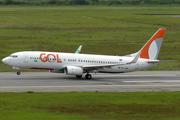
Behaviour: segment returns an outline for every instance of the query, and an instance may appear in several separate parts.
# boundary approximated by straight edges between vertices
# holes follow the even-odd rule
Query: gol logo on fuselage
[[[51,63],[53,61],[57,60],[57,63],[62,63],[62,61],[59,60],[59,55],[57,54],[55,56],[54,54],[48,54],[46,55],[46,53],[42,53],[40,54],[40,59],[42,62],[50,62]],[[49,57],[52,57],[52,61],[50,61]],[[42,58],[42,57],[44,57]],[[44,58],[44,59],[43,59]]]

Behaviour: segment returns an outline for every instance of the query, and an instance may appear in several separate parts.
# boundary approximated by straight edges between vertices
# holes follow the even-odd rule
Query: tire
[[[92,78],[91,74],[86,74],[85,78],[87,79],[91,79]]]
[[[20,75],[21,73],[22,72],[17,72],[17,75]]]

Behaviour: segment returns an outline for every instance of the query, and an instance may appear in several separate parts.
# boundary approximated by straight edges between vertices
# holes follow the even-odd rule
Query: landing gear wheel
[[[20,75],[21,73],[22,72],[17,72],[17,75]]]
[[[82,78],[82,75],[76,75],[77,78]]]
[[[91,79],[92,78],[91,74],[86,74],[85,77],[87,79]]]

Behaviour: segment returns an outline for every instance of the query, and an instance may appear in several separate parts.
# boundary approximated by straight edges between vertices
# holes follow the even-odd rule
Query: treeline
[[[0,5],[141,5],[146,4],[144,5],[148,4],[146,5],[157,4],[161,5],[168,4],[180,4],[180,0],[1,0],[0,3]]]

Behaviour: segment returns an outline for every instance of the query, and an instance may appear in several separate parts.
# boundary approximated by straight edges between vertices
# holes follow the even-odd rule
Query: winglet
[[[77,50],[76,50],[75,54],[80,54],[80,53],[82,46],[81,44]]]
[[[157,60],[157,59],[160,49],[166,30],[166,28],[159,28],[157,31],[149,40],[141,49],[141,51],[140,49],[141,53],[140,58],[155,60]]]
[[[138,60],[141,54],[141,52],[139,52],[134,58],[131,62],[127,63],[128,64],[132,63],[136,63]]]

